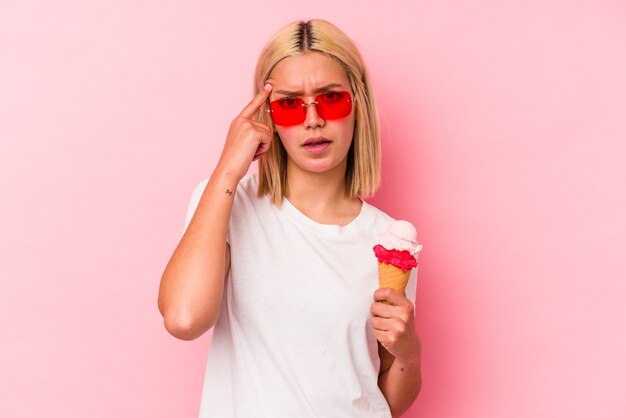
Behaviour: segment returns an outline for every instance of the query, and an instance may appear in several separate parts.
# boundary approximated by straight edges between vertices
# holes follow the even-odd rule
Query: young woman
[[[158,303],[168,332],[180,339],[191,340],[214,328],[200,407],[200,417],[397,417],[411,405],[421,386],[420,362],[421,346],[414,329],[414,309],[417,269],[413,269],[405,294],[389,288],[378,289],[377,261],[372,250],[380,233],[395,219],[359,198],[374,193],[380,182],[379,128],[369,76],[357,48],[345,34],[325,20],[295,21],[276,33],[260,54],[254,77],[255,97],[231,123],[220,159],[212,175],[198,184],[192,194],[182,238],[162,276]],[[258,174],[246,174],[254,160],[258,160]]]

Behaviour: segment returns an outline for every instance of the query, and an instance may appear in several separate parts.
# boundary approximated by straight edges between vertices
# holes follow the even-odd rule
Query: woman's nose
[[[325,124],[325,120],[319,116],[317,110],[317,106],[316,102],[312,102],[305,104],[306,115],[305,122],[305,126],[322,126]]]

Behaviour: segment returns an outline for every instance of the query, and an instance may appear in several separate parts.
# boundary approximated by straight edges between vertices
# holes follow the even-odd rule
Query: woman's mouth
[[[329,145],[332,141],[326,138],[321,137],[319,138],[312,138],[307,141],[303,146],[309,153],[314,154],[319,154],[323,152]]]

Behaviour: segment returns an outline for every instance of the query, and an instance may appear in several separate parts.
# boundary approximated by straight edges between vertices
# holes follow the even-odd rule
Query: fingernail
[[[267,90],[271,90],[272,87],[271,84],[267,83],[266,85],[265,83],[264,89]]]

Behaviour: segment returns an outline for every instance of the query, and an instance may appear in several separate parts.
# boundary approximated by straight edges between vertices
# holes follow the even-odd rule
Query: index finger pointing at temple
[[[272,87],[268,82],[242,111],[239,115],[248,118],[252,118],[257,109],[262,105],[269,95],[271,91]]]

